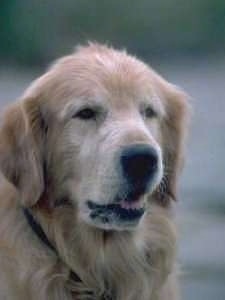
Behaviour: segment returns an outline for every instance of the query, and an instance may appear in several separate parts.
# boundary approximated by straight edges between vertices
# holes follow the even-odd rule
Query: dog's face
[[[121,229],[130,228],[137,225],[144,212],[145,208],[146,195],[152,192],[162,179],[162,156],[160,147],[157,141],[158,136],[157,129],[157,117],[158,111],[154,105],[154,112],[150,101],[143,103],[139,103],[137,98],[131,99],[130,96],[118,94],[120,105],[114,105],[118,99],[113,98],[109,99],[100,96],[101,101],[97,102],[92,100],[88,102],[82,101],[82,105],[76,108],[69,126],[63,133],[67,140],[64,145],[70,144],[74,149],[70,159],[70,165],[73,169],[74,176],[69,177],[69,188],[72,200],[78,203],[80,217],[90,224],[106,229]],[[67,145],[62,151],[62,160],[69,155]],[[81,177],[75,181],[74,177]]]
[[[132,71],[123,66],[121,61],[121,67],[135,75],[135,81],[128,82],[127,74],[121,70],[112,70],[110,65],[106,73],[107,78],[102,78],[90,67],[85,75],[84,85],[89,84],[88,79],[95,77],[98,87],[88,89],[89,95],[80,97],[74,93],[74,98],[67,102],[59,114],[62,123],[55,141],[51,143],[54,147],[55,164],[59,173],[56,178],[63,178],[58,186],[66,185],[73,203],[77,205],[80,218],[92,225],[107,229],[121,229],[130,228],[137,225],[144,213],[145,209],[146,196],[154,190],[162,179],[163,167],[160,140],[159,123],[163,113],[162,103],[151,88],[151,83],[146,94],[146,84],[142,87],[144,78],[138,78],[146,74],[138,74],[138,63]],[[112,80],[116,80],[115,86],[111,86]],[[120,76],[125,78],[118,78]]]
[[[144,215],[150,201],[166,198],[175,191],[176,171],[179,167],[183,116],[184,109],[183,94],[167,83],[143,63],[123,52],[119,52],[105,47],[93,45],[79,50],[77,53],[61,60],[47,73],[31,86],[25,94],[22,104],[22,113],[25,118],[24,124],[20,130],[26,132],[25,136],[27,140],[24,145],[30,153],[24,159],[23,164],[32,164],[33,185],[29,188],[23,187],[26,183],[22,175],[15,176],[10,168],[2,159],[3,171],[24,194],[23,199],[30,197],[35,193],[36,202],[43,198],[53,210],[56,205],[64,205],[64,200],[68,198],[75,210],[77,220],[105,230],[124,230],[131,229],[137,226]],[[23,166],[24,172],[31,173],[30,169]]]

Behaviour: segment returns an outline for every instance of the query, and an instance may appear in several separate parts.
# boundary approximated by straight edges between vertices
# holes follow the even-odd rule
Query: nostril
[[[155,171],[156,171],[158,163],[158,156],[156,150],[152,147],[148,145],[139,144],[137,145],[133,145],[125,148],[122,153],[121,156],[121,162],[122,168],[124,175],[129,181],[133,183],[140,182],[140,183],[148,181]]]

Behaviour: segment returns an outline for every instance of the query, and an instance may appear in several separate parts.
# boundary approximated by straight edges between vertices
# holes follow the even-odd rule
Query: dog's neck
[[[27,208],[23,208],[23,212],[27,222],[35,235],[36,235],[43,245],[52,251],[56,256],[60,258],[59,254],[56,248],[49,240],[43,229],[40,224],[29,209]],[[82,280],[80,278],[77,273],[70,269],[69,280],[72,286],[75,283],[82,284]],[[110,293],[104,291],[101,296],[101,300],[113,300],[113,296],[109,294]],[[87,290],[86,293],[87,296],[92,298],[93,299],[94,299],[94,295],[92,291]],[[104,240],[106,240],[108,235],[109,234],[105,233],[103,234]]]
[[[161,262],[161,256],[157,254],[157,249],[153,249],[147,243],[146,236],[151,233],[151,226],[149,227],[147,219],[143,227],[138,228],[136,233],[122,232],[118,232],[104,233],[103,231],[95,229],[83,223],[79,224],[76,219],[75,215],[68,216],[68,214],[59,212],[54,215],[51,219],[52,224],[46,226],[46,218],[43,222],[43,214],[36,214],[36,211],[25,210],[24,213],[28,223],[34,233],[42,243],[44,247],[51,250],[55,256],[57,255],[62,263],[67,266],[70,271],[70,277],[68,279],[72,286],[71,290],[76,290],[78,294],[83,296],[83,291],[97,295],[91,299],[150,299],[154,286],[155,276],[160,277],[161,268],[164,276],[171,270],[164,270],[163,262]],[[165,226],[165,233],[161,238],[166,240],[171,231]],[[54,228],[52,233],[48,231],[50,227]],[[66,218],[59,220],[64,214]],[[72,213],[70,208],[68,212]],[[57,220],[54,225],[54,220]],[[107,291],[107,296],[104,295]],[[68,222],[71,222],[68,226]]]
[[[102,300],[106,300],[115,299],[115,295],[119,294],[123,295],[123,291],[118,291],[118,287],[123,286],[117,282],[133,280],[136,277],[140,287],[143,270],[141,264],[145,262],[140,260],[136,268],[132,269],[132,261],[128,261],[126,257],[130,257],[136,265],[138,259],[140,258],[140,252],[137,256],[137,252],[126,244],[130,244],[130,234],[114,233],[106,232],[98,230],[98,231],[81,227],[77,233],[77,239],[74,243],[79,250],[84,253],[72,253],[73,255],[64,255],[57,242],[53,244],[49,239],[37,217],[31,210],[24,208],[23,211],[25,217],[32,231],[38,238],[43,245],[45,247],[50,250],[64,263],[69,266],[70,274],[68,279],[71,285],[77,287],[81,286],[81,290],[85,287],[87,293],[89,294],[100,295]],[[85,244],[84,238],[82,232],[86,235],[86,240],[91,241],[89,245]],[[129,253],[122,250],[126,247]],[[119,276],[130,277],[125,279]],[[73,259],[70,257],[75,255]],[[92,244],[92,249],[89,248]],[[128,291],[130,288],[126,287]]]
[[[33,232],[39,239],[43,244],[44,245],[52,251],[53,251],[55,255],[59,256],[57,249],[55,247],[49,240],[43,229],[39,223],[35,218],[28,208],[23,208],[23,212],[26,219]],[[77,274],[73,271],[71,269],[70,274],[70,279],[76,282],[81,282],[81,280]]]

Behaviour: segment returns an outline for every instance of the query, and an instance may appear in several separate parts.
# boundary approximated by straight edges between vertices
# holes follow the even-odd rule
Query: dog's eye
[[[97,111],[91,108],[86,108],[82,109],[76,113],[73,117],[75,118],[79,118],[83,120],[89,120],[96,119],[97,113]]]
[[[145,118],[153,118],[157,117],[157,113],[155,111],[152,107],[149,106],[145,108],[142,113],[143,114]]]

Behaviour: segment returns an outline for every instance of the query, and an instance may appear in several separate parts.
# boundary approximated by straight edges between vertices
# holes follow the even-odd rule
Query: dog
[[[83,299],[102,300],[175,300],[178,296],[176,252],[176,227],[173,220],[173,208],[176,197],[177,183],[183,163],[184,143],[187,129],[188,103],[186,94],[175,86],[169,83],[143,62],[123,51],[105,45],[92,43],[76,48],[75,52],[58,60],[46,73],[31,84],[19,100],[7,107],[1,119],[0,134],[0,300],[79,300]]]

